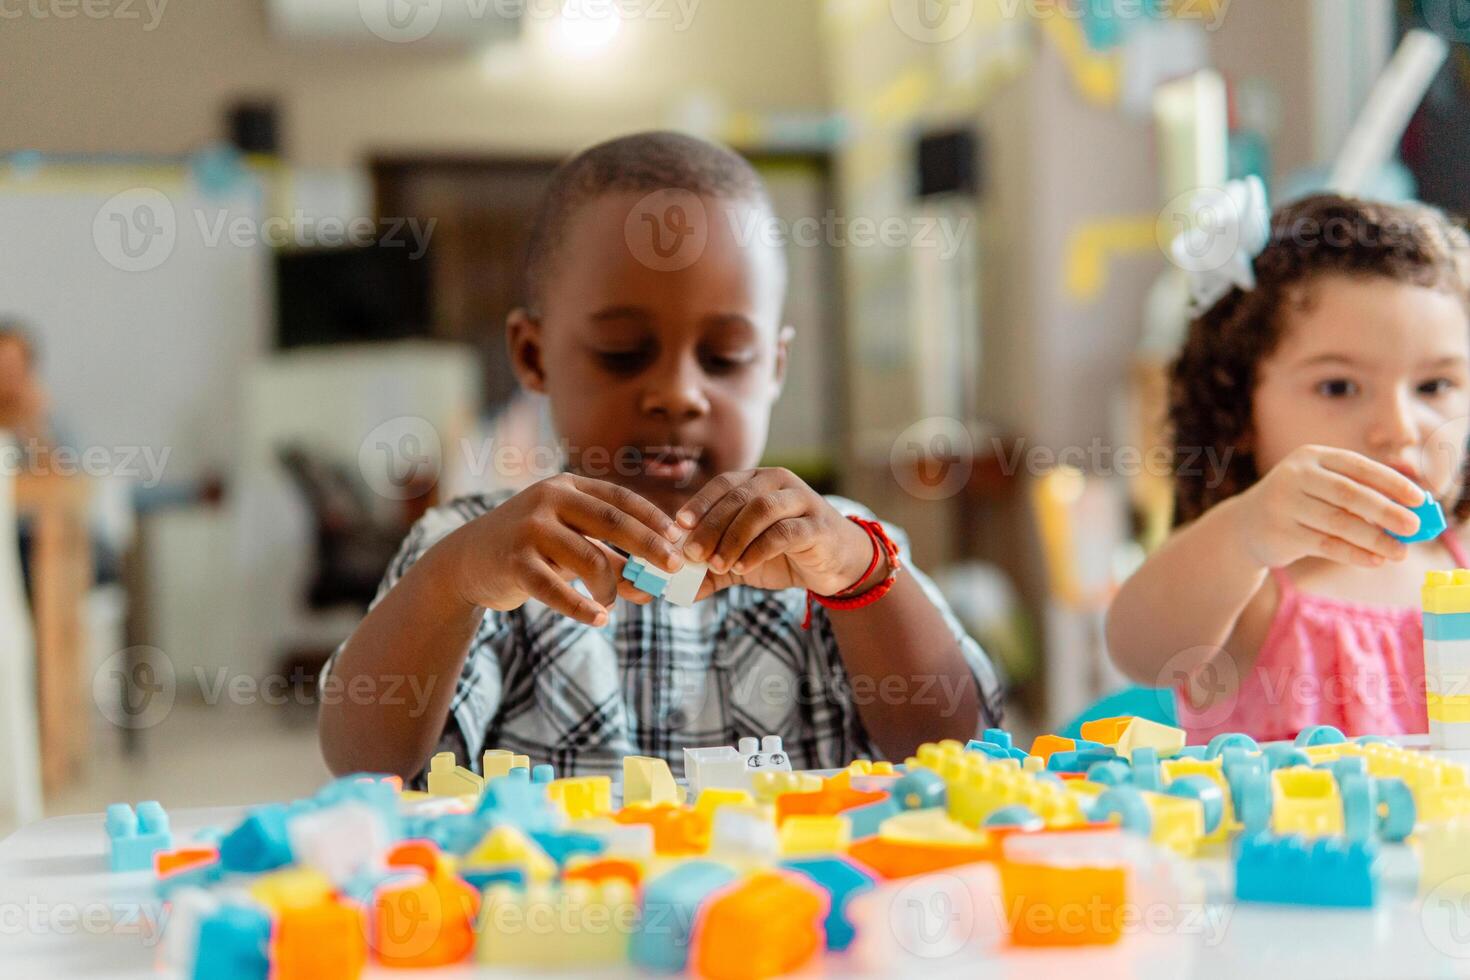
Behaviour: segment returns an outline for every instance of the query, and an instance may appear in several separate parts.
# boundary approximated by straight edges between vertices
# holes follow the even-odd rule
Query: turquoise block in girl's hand
[[[1406,536],[1390,533],[1395,538],[1406,543],[1414,543],[1434,539],[1446,530],[1446,521],[1439,502],[1426,492],[1425,502],[1411,510],[1419,519],[1419,528],[1414,534]]]

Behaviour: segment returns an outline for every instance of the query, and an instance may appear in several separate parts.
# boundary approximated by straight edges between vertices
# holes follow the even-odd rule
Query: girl
[[[1177,462],[1211,451],[1227,463],[1219,470],[1180,469],[1175,473],[1177,530],[1122,588],[1109,611],[1107,635],[1112,658],[1132,679],[1177,690],[1181,723],[1194,743],[1231,730],[1263,739],[1287,739],[1311,724],[1332,724],[1349,734],[1422,732],[1427,729],[1419,590],[1427,570],[1468,565],[1460,524],[1470,511],[1465,462],[1470,400],[1470,239],[1432,208],[1317,196],[1282,208],[1267,225],[1262,191],[1235,193],[1237,226],[1212,229],[1236,233],[1245,245],[1211,271],[1192,273],[1198,311],[1171,375],[1170,407]],[[1425,492],[1442,504],[1450,528],[1433,539],[1407,545],[1388,533],[1414,537]],[[1252,249],[1252,223],[1262,230]]]

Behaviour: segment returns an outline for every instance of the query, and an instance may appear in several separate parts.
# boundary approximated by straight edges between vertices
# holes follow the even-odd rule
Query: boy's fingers
[[[639,589],[627,580],[620,580],[617,585],[617,595],[635,604],[646,605],[652,601],[654,597]]]
[[[777,489],[779,485],[771,478],[759,472],[735,485],[708,508],[684,543],[684,555],[691,561],[705,561],[714,555],[730,525],[743,510]]]
[[[542,543],[542,552],[557,567],[565,570],[573,577],[581,579],[597,602],[604,607],[610,605],[615,598],[623,560],[604,545],[563,527],[549,537]]]
[[[598,627],[605,625],[607,618],[606,610],[589,598],[578,592],[543,560],[535,559],[526,567],[524,583],[527,593],[545,604],[550,608],[586,624]]]
[[[655,562],[669,572],[677,571],[682,562],[678,549],[662,534],[605,497],[578,494],[570,496],[561,518],[580,534],[606,542],[647,560]]]
[[[1424,501],[1425,491],[1401,473],[1383,464],[1357,453],[1344,450],[1329,450],[1321,456],[1322,467],[1343,475],[1377,490],[1401,506],[1411,508],[1421,505]]]
[[[719,475],[704,486],[682,506],[676,516],[676,522],[684,530],[693,529],[701,522],[711,507],[737,486],[751,479],[757,471],[751,470],[729,472]]]
[[[763,531],[738,558],[736,565],[739,574],[746,574],[763,563],[793,550],[793,546],[805,542],[810,535],[811,523],[797,518],[786,518],[772,524]]]
[[[806,511],[807,499],[795,490],[783,490],[758,495],[737,512],[726,528],[710,559],[710,565],[718,571],[729,569],[744,556],[752,542],[774,525],[785,519],[798,516]]]
[[[645,498],[623,487],[603,481],[579,476],[572,476],[573,485],[584,493],[611,505],[645,525],[670,542],[677,541],[683,532],[675,523],[656,506]]]
[[[1356,514],[1308,496],[1303,512],[1298,516],[1298,523],[1318,533],[1342,540],[1363,550],[1390,560],[1400,560],[1408,554],[1405,544],[1391,537],[1380,527]]]
[[[1308,497],[1352,513],[1380,528],[1406,535],[1414,533],[1418,526],[1418,520],[1413,514],[1376,489],[1333,470],[1324,468],[1312,470],[1303,488]]]

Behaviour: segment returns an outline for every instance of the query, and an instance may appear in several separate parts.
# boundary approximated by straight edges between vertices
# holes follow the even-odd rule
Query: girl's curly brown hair
[[[1270,239],[1254,263],[1257,286],[1248,291],[1236,287],[1191,322],[1186,339],[1170,371],[1169,418],[1175,448],[1175,525],[1190,522],[1218,503],[1250,487],[1261,476],[1248,445],[1259,365],[1278,347],[1288,310],[1308,301],[1307,289],[1316,277],[1331,274],[1385,278],[1447,291],[1470,302],[1470,238],[1441,212],[1426,205],[1377,203],[1328,194],[1309,197],[1280,208],[1273,216]],[[1470,471],[1467,467],[1453,512],[1460,521],[1470,515]],[[1199,452],[1212,453],[1224,464],[1220,472],[1196,465]]]

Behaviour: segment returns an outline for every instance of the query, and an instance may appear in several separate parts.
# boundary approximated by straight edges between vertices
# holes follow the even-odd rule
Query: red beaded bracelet
[[[831,596],[821,596],[807,589],[806,613],[802,626],[802,630],[809,630],[811,622],[813,601],[829,609],[848,610],[862,608],[876,602],[890,591],[901,568],[897,547],[883,529],[880,523],[849,515],[848,519],[859,525],[868,534],[873,546],[873,556],[866,570],[856,581],[854,585]],[[888,574],[885,579],[860,593],[853,594],[853,590],[862,584],[871,574],[885,555],[889,564]]]

